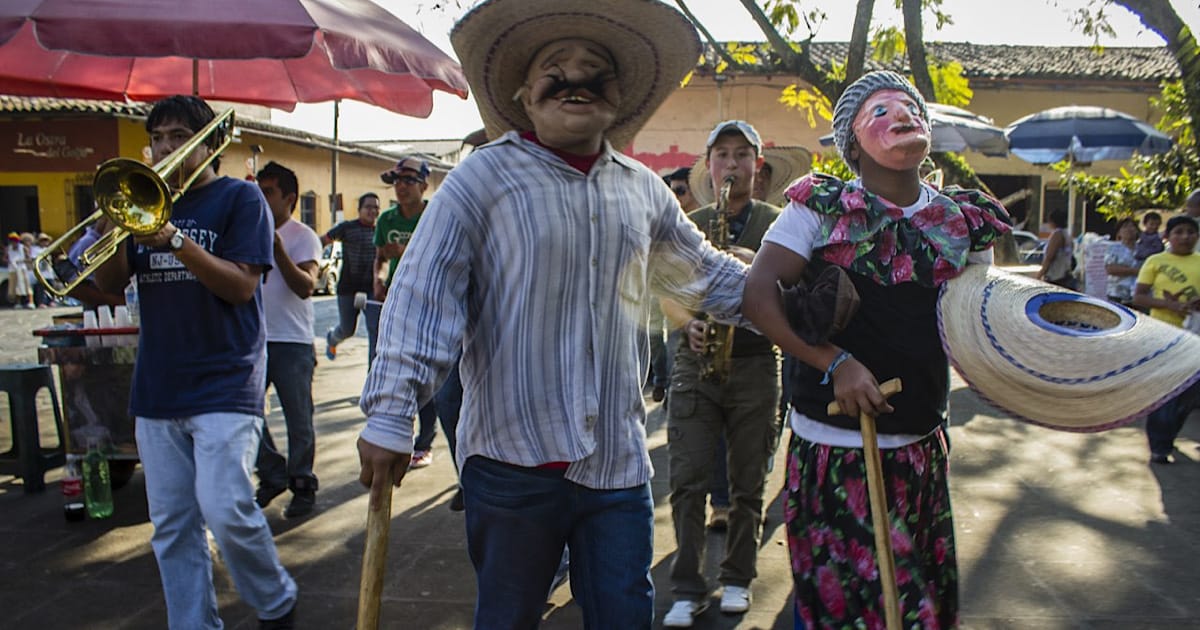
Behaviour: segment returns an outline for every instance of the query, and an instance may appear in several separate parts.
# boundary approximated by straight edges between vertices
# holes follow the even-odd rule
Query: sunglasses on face
[[[685,186],[673,186],[671,189],[675,196],[679,197],[687,194],[690,190]]]
[[[422,183],[423,180],[411,175],[402,175],[394,171],[390,171],[381,174],[381,180],[386,184],[393,185],[399,182],[403,182],[407,185],[414,185]]]

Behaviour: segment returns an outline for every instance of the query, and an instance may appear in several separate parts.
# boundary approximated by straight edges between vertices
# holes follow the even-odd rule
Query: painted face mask
[[[886,89],[875,92],[864,103],[855,118],[852,127],[859,150],[883,167],[895,170],[907,170],[918,167],[930,150],[930,127],[922,116],[919,105],[903,91]]]

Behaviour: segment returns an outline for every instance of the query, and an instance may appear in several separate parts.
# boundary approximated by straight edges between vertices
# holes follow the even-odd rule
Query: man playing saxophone
[[[663,620],[666,627],[690,627],[694,616],[707,606],[710,588],[702,573],[705,546],[705,502],[715,464],[714,453],[722,436],[726,443],[731,504],[724,557],[718,581],[724,586],[720,606],[723,613],[742,613],[750,607],[750,582],[755,578],[767,461],[775,441],[778,395],[778,357],[772,342],[748,330],[714,325],[702,314],[691,313],[665,300],[663,313],[686,332],[676,351],[669,406],[669,469],[672,513],[678,549],[671,567],[671,589],[676,602]],[[731,120],[718,124],[707,138],[705,162],[719,200],[688,215],[716,246],[750,263],[766,231],[781,211],[776,207],[751,198],[755,174],[763,162],[761,139],[753,127],[744,121]]]

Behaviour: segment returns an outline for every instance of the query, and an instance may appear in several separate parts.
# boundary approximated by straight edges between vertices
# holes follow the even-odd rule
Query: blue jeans
[[[1174,449],[1174,442],[1192,409],[1200,402],[1200,381],[1192,384],[1189,388],[1148,415],[1146,422],[1146,431],[1151,453],[1155,455],[1169,455]]]
[[[327,333],[335,346],[355,334],[357,327],[359,310],[354,307],[354,294],[341,295],[340,293],[337,297],[337,303],[339,320],[337,325]]]
[[[380,318],[381,316],[382,302],[372,300],[368,300],[363,311],[368,333],[368,371],[376,355],[376,345]]]
[[[223,628],[212,580],[212,562],[205,531],[206,526],[212,531],[228,570],[241,597],[263,619],[279,618],[291,609],[297,598],[297,585],[280,563],[269,525],[255,502],[251,471],[261,434],[262,418],[244,414],[214,413],[174,419],[136,418],[136,444],[144,469],[150,520],[154,526],[151,544],[157,560],[171,629]]]
[[[462,471],[468,550],[478,578],[475,628],[482,630],[536,628],[541,619],[549,587],[562,558],[564,545],[570,546],[570,578],[572,593],[582,609],[585,629],[649,629],[653,620],[654,590],[650,574],[653,532],[653,505],[649,484],[621,490],[594,490],[564,479],[564,471],[520,467],[476,456],[467,460]]]
[[[437,433],[437,424],[438,420],[435,403],[431,401],[421,408],[418,413],[419,423],[418,431],[414,441],[414,451],[427,451],[431,450],[433,441]]]
[[[275,487],[289,487],[293,490],[302,488],[316,491],[317,479],[313,471],[315,455],[315,435],[313,421],[312,381],[315,363],[315,352],[312,343],[268,342],[267,347],[267,385],[274,385],[285,418],[288,444],[287,459],[278,451],[266,424],[264,422],[256,465],[260,479],[267,485]]]
[[[458,362],[456,362],[443,385],[435,397],[434,403],[437,415],[446,438],[452,459],[456,457],[456,432],[460,414],[463,394],[463,390]]]

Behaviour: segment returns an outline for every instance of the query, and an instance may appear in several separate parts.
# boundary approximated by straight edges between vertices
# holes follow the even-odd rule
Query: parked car
[[[340,276],[342,261],[342,251],[340,242],[336,241],[324,247],[321,258],[320,257],[318,274],[314,294],[329,295],[334,293]]]
[[[1016,246],[1018,252],[1018,256],[1022,264],[1036,264],[1041,262],[1043,252],[1046,242],[1035,234],[1030,232],[1015,229],[1012,233]]]

